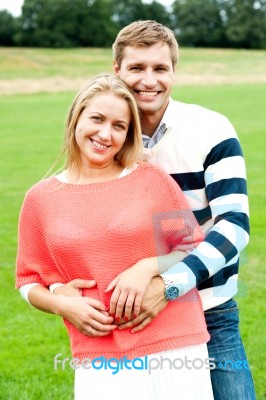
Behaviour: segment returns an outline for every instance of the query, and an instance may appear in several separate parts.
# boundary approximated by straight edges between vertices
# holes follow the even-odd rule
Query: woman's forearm
[[[48,313],[61,315],[60,312],[60,305],[62,301],[62,297],[61,296],[57,296],[50,292],[49,289],[41,285],[38,285],[31,288],[28,294],[28,298],[31,305],[40,310]]]
[[[44,286],[39,285],[32,288],[29,293],[29,302],[36,308],[45,312],[59,315],[67,320],[71,323],[82,333],[91,337],[91,329],[93,329],[93,336],[98,337],[109,335],[116,327],[113,323],[113,318],[108,313],[104,304],[98,300],[88,297],[76,296],[72,297],[63,295],[57,295],[52,293]],[[96,285],[91,283],[90,285]]]

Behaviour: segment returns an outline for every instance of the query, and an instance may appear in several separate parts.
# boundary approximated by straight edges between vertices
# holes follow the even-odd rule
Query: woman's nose
[[[112,132],[111,126],[108,124],[104,124],[101,128],[98,133],[99,137],[103,140],[109,140],[111,138]]]

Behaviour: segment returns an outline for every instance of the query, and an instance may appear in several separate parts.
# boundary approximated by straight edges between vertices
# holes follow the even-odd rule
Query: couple
[[[69,112],[66,134],[66,168],[62,174],[43,181],[33,187],[27,194],[20,217],[19,242],[17,265],[17,285],[30,303],[41,310],[58,314],[65,318],[74,355],[93,358],[102,355],[119,358],[123,355],[133,358],[147,355],[168,357],[173,360],[184,357],[205,359],[208,336],[201,307],[202,302],[211,339],[208,345],[209,356],[218,364],[227,360],[245,360],[245,355],[238,330],[237,307],[232,297],[237,292],[238,253],[248,242],[248,209],[245,182],[245,169],[241,149],[234,129],[225,117],[200,107],[173,101],[170,96],[178,54],[178,47],[173,34],[169,29],[153,21],[138,21],[123,29],[118,35],[113,47],[115,73],[131,87],[135,98],[120,79],[101,76],[88,81],[79,92]],[[118,395],[127,398],[209,399],[213,399],[208,370],[162,370],[145,377],[138,371],[127,375],[117,374],[116,379],[107,371],[77,369],[75,380],[75,399],[87,398],[93,384],[99,392],[103,382]],[[212,385],[215,399],[254,399],[252,379],[249,370],[226,372],[217,366],[212,372]],[[141,135],[134,97],[139,109],[144,150],[140,145]],[[203,239],[192,213],[188,209],[187,202],[192,209],[205,235]],[[141,152],[148,162],[142,162]],[[232,175],[232,164],[236,173]],[[187,198],[180,192],[179,185]]]

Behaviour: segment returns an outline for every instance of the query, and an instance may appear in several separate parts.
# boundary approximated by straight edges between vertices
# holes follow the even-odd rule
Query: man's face
[[[133,90],[135,98],[142,115],[152,114],[159,119],[161,119],[168,104],[174,77],[174,71],[171,59],[169,46],[161,42],[148,47],[133,47],[129,46],[124,49],[124,55],[120,68],[115,62],[114,67],[115,73],[119,75]]]

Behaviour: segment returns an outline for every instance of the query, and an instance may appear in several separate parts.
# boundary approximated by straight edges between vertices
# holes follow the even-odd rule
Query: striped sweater
[[[181,103],[171,99],[162,121],[167,127],[167,131],[157,144],[150,149],[145,149],[145,157],[149,162],[162,168],[171,175],[181,188],[206,236],[204,241],[183,261],[174,266],[163,275],[173,280],[179,284],[181,294],[185,293],[193,287],[197,286],[200,292],[204,310],[209,309],[226,301],[236,294],[239,263],[239,252],[247,245],[249,238],[249,216],[245,164],[239,141],[236,133],[230,122],[222,115],[197,105]]]
[[[145,162],[134,171],[122,178],[111,181],[83,185],[65,184],[52,177],[36,184],[27,193],[20,216],[17,262],[17,287],[35,282],[47,286],[57,281],[65,283],[77,278],[97,280],[97,287],[83,291],[83,295],[98,299],[108,307],[111,295],[103,290],[117,274],[133,265],[142,258],[166,254],[175,249],[192,251],[199,243],[203,239],[203,235],[181,191],[169,175]],[[197,290],[193,289],[177,301],[171,302],[147,328],[135,335],[126,330],[122,331],[114,330],[109,336],[89,338],[81,333],[67,321],[65,321],[70,337],[73,356],[81,359],[102,356],[119,358],[125,355],[133,358],[181,346],[204,343],[209,339],[201,303]]]

